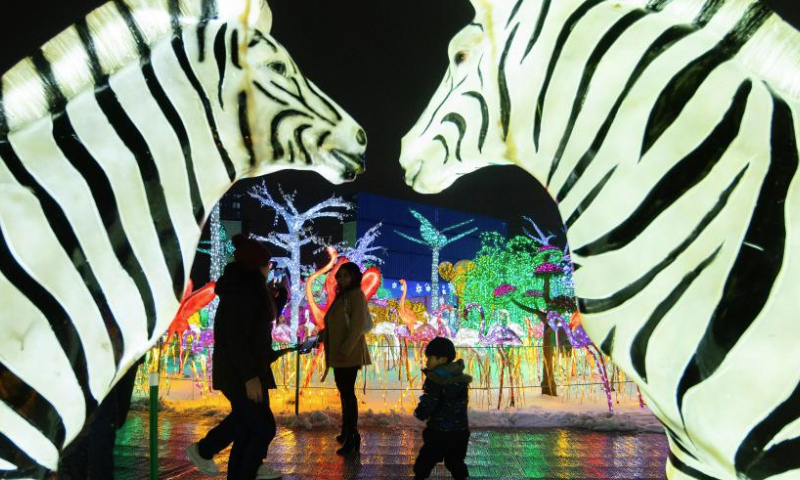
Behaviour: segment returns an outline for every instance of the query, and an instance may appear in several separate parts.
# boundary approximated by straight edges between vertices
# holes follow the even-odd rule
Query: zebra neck
[[[242,145],[235,105],[224,105],[219,85],[224,79],[223,70],[208,52],[212,40],[206,38],[206,34],[219,29],[220,25],[202,24],[196,28],[185,30],[182,35],[167,39],[154,46],[149,57],[137,65],[133,65],[118,72],[109,79],[107,88],[124,103],[125,112],[138,112],[146,125],[137,123],[152,150],[163,150],[170,166],[177,169],[182,167],[185,177],[184,184],[165,187],[186,190],[191,201],[197,222],[202,223],[213,207],[247,167],[249,160],[248,152]]]
[[[577,226],[582,233],[570,235],[570,243],[575,249],[595,239],[583,238],[608,219],[607,200],[610,187],[622,196],[645,180],[632,172],[648,175],[648,166],[655,165],[666,174],[668,168],[680,159],[667,147],[677,140],[664,134],[705,83],[703,79],[717,67],[740,60],[736,55],[772,14],[758,3],[744,2],[730,6],[722,0],[692,1],[687,0],[624,2],[608,2],[601,0],[576,0],[559,4],[542,1],[539,24],[522,28],[515,34],[525,40],[531,35],[532,43],[512,48],[506,70],[511,97],[511,131],[509,136],[520,163],[544,185],[556,201],[568,231]],[[743,76],[732,72],[726,85],[729,96],[747,98]],[[694,129],[687,130],[682,138],[712,124],[713,118],[694,115]],[[718,102],[709,105],[708,110],[723,115]],[[516,105],[533,105],[522,110]],[[520,54],[523,61],[516,67]]]

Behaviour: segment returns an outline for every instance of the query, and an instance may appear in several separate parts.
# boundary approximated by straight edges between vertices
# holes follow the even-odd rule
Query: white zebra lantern
[[[473,0],[477,17],[451,41],[449,71],[422,118],[404,139],[401,161],[409,184],[422,193],[441,192],[462,175],[491,164],[515,164],[533,174],[558,201],[576,266],[575,284],[587,333],[639,384],[648,404],[667,429],[671,450],[666,471],[670,479],[799,479],[800,475],[800,325],[796,308],[800,287],[800,190],[797,179],[798,155],[796,136],[800,114],[800,35],[763,4],[750,0]]]
[[[284,48],[270,37],[271,13],[261,0],[117,0],[107,3],[47,43],[0,78],[0,384],[0,478],[42,478],[56,468],[60,451],[80,432],[86,418],[114,383],[167,329],[179,303],[207,214],[234,181],[283,169],[314,170],[337,184],[363,171],[366,136],[354,120],[302,76]]]

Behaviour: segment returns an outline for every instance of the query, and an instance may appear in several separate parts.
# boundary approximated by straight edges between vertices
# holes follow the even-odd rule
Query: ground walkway
[[[531,430],[481,428],[473,431],[467,462],[473,479],[664,479],[667,439],[662,433],[643,433],[600,432],[558,428]],[[283,480],[384,479],[413,479],[412,466],[420,444],[420,431],[405,426],[369,427],[362,430],[362,452],[359,457],[348,461],[334,455],[336,431],[329,428],[312,430],[280,428],[269,455],[270,465],[284,473]],[[190,466],[184,455],[185,447],[202,436],[217,420],[213,417],[163,412],[160,417],[160,479],[208,479]],[[117,480],[143,480],[148,478],[148,421],[145,413],[131,412],[128,422],[118,436],[117,455]],[[437,480],[450,478],[443,466],[437,466],[432,478]],[[219,460],[224,473],[227,450]]]

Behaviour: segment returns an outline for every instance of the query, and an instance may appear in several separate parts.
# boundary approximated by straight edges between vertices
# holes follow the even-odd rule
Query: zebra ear
[[[492,11],[492,0],[469,0],[475,11],[475,20],[481,22],[486,20],[486,16]]]
[[[218,4],[219,12],[218,17],[225,20],[238,20],[245,24],[250,28],[256,28],[264,34],[268,34],[271,30],[272,22],[272,12],[265,0],[218,0]]]
[[[267,34],[271,31],[272,23],[272,13],[270,8],[266,0],[257,0],[259,10],[260,9],[257,20],[256,24],[256,28],[263,34]]]

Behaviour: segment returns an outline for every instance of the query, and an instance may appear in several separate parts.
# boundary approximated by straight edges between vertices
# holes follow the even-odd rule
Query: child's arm
[[[442,398],[442,387],[429,380],[426,380],[423,386],[424,394],[420,397],[420,401],[414,412],[414,416],[420,420],[426,421],[438,408]]]

